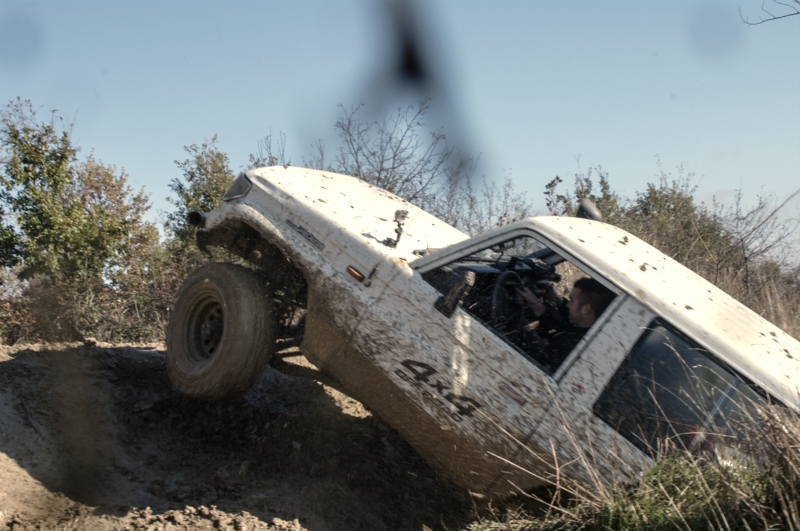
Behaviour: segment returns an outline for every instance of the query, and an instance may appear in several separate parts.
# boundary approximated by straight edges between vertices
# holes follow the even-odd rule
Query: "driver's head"
[[[595,279],[585,277],[576,281],[572,290],[567,307],[569,314],[570,321],[576,326],[582,328],[588,328],[592,326],[597,319],[609,305],[613,300],[616,295]]]

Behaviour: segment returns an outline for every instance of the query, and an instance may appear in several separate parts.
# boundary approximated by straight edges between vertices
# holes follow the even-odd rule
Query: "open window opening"
[[[457,290],[462,308],[551,376],[555,372],[615,298],[615,293],[576,265],[532,236],[521,236],[479,251],[423,274],[424,278],[446,298]]]

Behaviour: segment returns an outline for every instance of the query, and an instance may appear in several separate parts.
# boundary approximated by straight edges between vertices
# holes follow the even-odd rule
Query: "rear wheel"
[[[236,397],[245,393],[257,380],[274,349],[276,323],[272,308],[273,303],[264,278],[253,271],[237,265],[224,263],[209,263],[200,267],[185,281],[176,298],[167,329],[167,350],[166,359],[168,372],[175,385],[185,394],[204,400],[219,400]]]

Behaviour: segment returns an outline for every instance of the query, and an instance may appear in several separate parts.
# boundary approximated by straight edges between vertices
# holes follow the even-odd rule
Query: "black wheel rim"
[[[195,346],[191,355],[196,359],[193,361],[205,361],[211,359],[218,350],[222,341],[225,327],[224,324],[225,318],[223,305],[218,301],[214,299],[207,299],[198,304],[198,310],[195,316],[193,330],[193,342]]]

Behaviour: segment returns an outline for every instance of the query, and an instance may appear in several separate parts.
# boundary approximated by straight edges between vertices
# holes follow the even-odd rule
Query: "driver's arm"
[[[518,303],[523,304],[532,310],[532,311],[537,318],[542,316],[547,310],[546,306],[544,302],[545,299],[553,301],[558,308],[563,304],[563,298],[556,289],[554,284],[549,283],[542,297],[538,296],[527,287],[517,288],[517,299]]]
[[[558,293],[554,283],[550,282],[552,283],[548,283],[547,287],[543,296],[543,298],[553,301],[557,306],[561,306],[565,299]]]
[[[546,309],[543,299],[539,297],[526,287],[517,288],[517,299],[518,303],[523,304],[532,310],[532,311],[537,318],[543,315]]]

